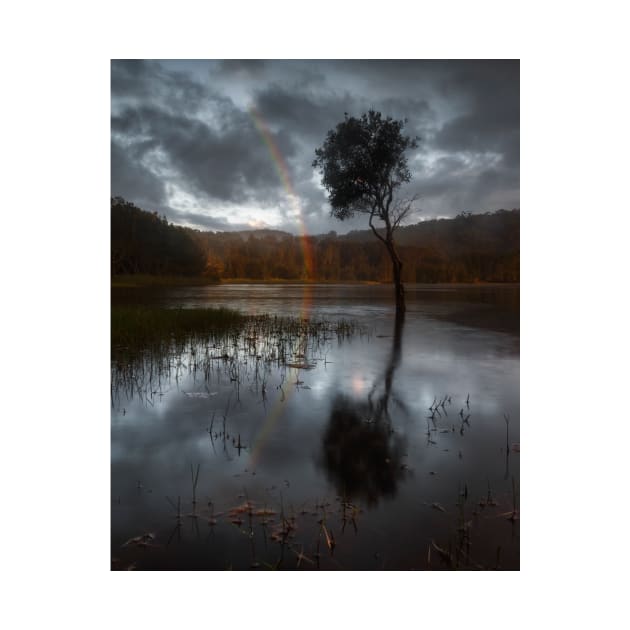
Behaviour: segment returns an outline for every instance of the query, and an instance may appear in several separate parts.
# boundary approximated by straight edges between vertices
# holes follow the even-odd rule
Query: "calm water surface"
[[[512,517],[519,494],[519,286],[406,285],[408,309],[404,324],[396,326],[391,286],[321,285],[226,285],[149,291],[115,291],[112,302],[155,303],[170,307],[227,306],[248,313],[354,320],[361,330],[348,338],[331,335],[299,344],[285,361],[265,361],[242,349],[236,367],[217,359],[208,371],[193,370],[191,354],[183,353],[148,388],[140,375],[135,386],[121,385],[112,368],[112,567],[143,569],[379,569],[519,569],[519,520]],[[192,478],[199,470],[194,505]],[[428,410],[444,400],[435,413]]]

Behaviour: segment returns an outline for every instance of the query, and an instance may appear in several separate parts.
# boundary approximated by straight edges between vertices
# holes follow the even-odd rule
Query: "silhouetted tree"
[[[380,112],[371,110],[359,118],[346,115],[344,121],[328,132],[324,144],[315,151],[316,157],[312,165],[322,174],[322,183],[328,192],[333,216],[341,220],[349,218],[358,212],[369,215],[369,224],[374,234],[385,246],[392,262],[397,314],[402,315],[405,310],[404,289],[401,272],[403,264],[396,250],[394,242],[394,232],[411,209],[414,200],[404,200],[396,197],[397,188],[411,179],[405,151],[417,147],[417,140],[403,135],[402,129],[406,121],[395,120],[390,117],[384,118]],[[374,224],[375,218],[385,224],[384,235],[380,234]]]

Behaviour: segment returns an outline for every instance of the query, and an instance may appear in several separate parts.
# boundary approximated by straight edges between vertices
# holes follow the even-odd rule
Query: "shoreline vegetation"
[[[349,285],[365,286],[390,285],[392,281],[358,280],[321,280],[270,278],[266,279],[250,278],[229,278],[217,279],[200,276],[153,275],[149,274],[124,274],[111,276],[111,288],[115,289],[122,288],[137,288],[189,286],[212,286],[245,284],[268,285]],[[482,281],[478,280],[473,282],[419,282],[419,284],[482,286],[487,285],[519,285],[519,281]]]
[[[111,288],[167,287],[172,286],[207,286],[237,284],[261,284],[286,285],[319,284],[334,285],[338,284],[351,285],[374,285],[391,284],[388,282],[383,282],[367,280],[359,281],[318,280],[271,278],[266,279],[250,278],[225,278],[219,279],[200,276],[189,276],[138,274],[125,274],[111,277]]]
[[[267,315],[247,315],[236,310],[222,307],[200,308],[170,308],[162,306],[134,305],[111,305],[111,350],[132,352],[170,344],[174,342],[182,344],[192,343],[196,340],[208,341],[215,338],[242,334],[246,329],[250,333],[249,337],[250,341],[281,332],[287,335],[318,335],[333,326],[337,334],[347,335],[353,333],[357,326],[352,322],[343,319],[333,322],[317,318],[282,317]]]
[[[210,336],[242,330],[248,320],[248,316],[244,315],[238,311],[226,308],[171,308],[142,305],[111,305],[111,341],[112,349],[137,350],[157,344],[168,343],[175,340],[184,342],[198,335]]]
[[[391,283],[393,278],[392,264],[387,252],[369,230],[299,236],[276,230],[264,229],[227,232],[201,231],[173,224],[156,213],[147,212],[120,198],[113,198],[111,209],[111,276],[124,279],[128,286],[155,284],[171,285],[229,283],[303,283],[307,277],[311,283]],[[396,250],[401,261],[400,280],[404,283],[431,283],[520,282],[520,210],[500,210],[493,213],[477,214],[463,213],[452,219],[433,219],[399,227],[396,233]],[[156,282],[155,277],[166,279]]]

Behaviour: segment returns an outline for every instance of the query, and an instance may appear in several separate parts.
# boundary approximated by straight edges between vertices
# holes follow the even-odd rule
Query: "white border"
[[[625,479],[627,348],[625,294],[627,199],[619,189],[627,169],[627,70],[622,60],[626,20],[605,0],[596,6],[541,3],[455,2],[440,5],[343,3],[239,2],[223,8],[200,2],[112,2],[100,6],[60,1],[15,4],[4,10],[2,52],[2,159],[4,215],[1,248],[4,288],[3,518],[4,615],[20,627],[174,627],[193,623],[264,627],[342,625],[382,627],[435,624],[450,627],[528,627],[536,623],[566,627],[579,621],[609,628],[619,615],[626,545],[622,530],[625,496],[615,485]],[[264,577],[259,574],[125,574],[109,572],[108,260],[109,256],[109,58],[521,58],[522,84],[522,477],[522,572],[474,575],[362,573]]]

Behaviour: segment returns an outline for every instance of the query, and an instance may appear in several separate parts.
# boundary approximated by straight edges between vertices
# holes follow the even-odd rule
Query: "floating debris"
[[[153,547],[158,546],[151,544],[154,539],[155,541],[155,534],[151,533],[146,533],[139,536],[131,538],[121,545],[121,547],[126,547],[132,545],[140,547]]]
[[[321,526],[323,530],[325,537],[327,545],[331,552],[332,553],[336,544],[333,536],[332,531],[329,533],[324,523],[322,523]]]
[[[310,370],[314,369],[316,367],[316,363],[312,363],[303,362],[299,363],[285,363],[285,366],[291,368],[299,369]]]
[[[303,547],[299,553],[294,549],[292,549],[293,552],[297,557],[298,558],[296,567],[299,568],[302,561],[303,560],[309,563],[310,564],[315,564],[314,561],[307,557],[303,552]]]
[[[264,509],[259,509],[254,512],[253,515],[256,516],[262,517],[269,516],[273,516],[277,514],[278,513],[274,510],[267,508],[262,508]]]
[[[242,504],[233,508],[228,511],[228,517],[235,517],[247,513],[251,513],[254,507],[254,505],[251,501],[247,501]],[[242,494],[238,497],[243,496]]]
[[[433,547],[438,553],[441,559],[448,563],[449,565],[451,562],[451,556],[450,551],[448,551],[444,549],[439,546],[432,539],[431,543]]]

